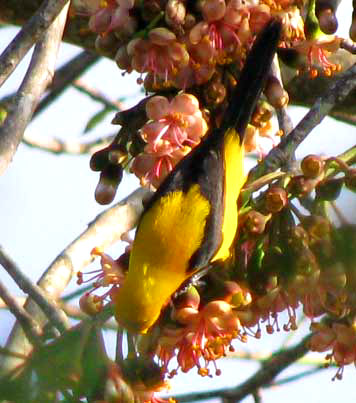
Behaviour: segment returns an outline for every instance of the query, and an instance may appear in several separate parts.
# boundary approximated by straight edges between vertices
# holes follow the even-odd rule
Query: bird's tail
[[[257,37],[248,55],[237,84],[231,95],[227,110],[224,115],[224,121],[222,124],[222,132],[234,127],[242,140],[248,123],[255,108],[257,102],[264,87],[279,40],[281,29],[281,23],[276,20],[272,20]]]

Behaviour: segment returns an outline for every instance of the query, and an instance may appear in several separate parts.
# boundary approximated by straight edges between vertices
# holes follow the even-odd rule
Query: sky
[[[94,192],[99,175],[89,170],[89,156],[53,155],[21,144],[12,163],[0,180],[0,243],[26,274],[36,281],[51,262],[87,225],[99,213],[106,208],[95,203]],[[83,129],[92,115],[100,109],[99,105],[71,88],[53,105],[31,123],[27,130],[34,135],[56,137],[64,139],[83,139]],[[326,371],[305,379],[302,383],[272,388],[263,392],[264,402],[270,403],[283,402],[297,403],[302,399],[307,402],[330,402],[341,398],[346,403],[356,401],[356,392],[354,385],[355,369],[348,367],[342,382],[332,382],[333,371]],[[126,103],[128,107],[135,104],[140,97],[135,75],[122,75],[114,63],[108,60],[102,60],[81,78],[89,86],[98,89],[112,99],[127,97]],[[327,118],[298,149],[297,157],[301,158],[310,152],[328,155],[335,155],[354,145],[356,138],[355,128]],[[221,365],[223,375],[212,379],[202,378],[190,374],[176,377],[173,381],[172,393],[233,385],[242,381],[257,369],[257,363],[229,360]],[[0,90],[0,98],[16,89],[20,83],[29,61],[29,54]],[[257,343],[249,341],[247,346],[240,347],[265,352],[275,349],[286,334],[265,337]],[[0,345],[3,345],[14,321],[6,311],[0,311]],[[138,181],[132,177],[125,176],[116,196],[115,203],[138,187]],[[355,221],[355,199],[348,194],[340,202],[345,215]],[[79,52],[78,48],[65,44],[61,47],[58,65],[63,64]],[[118,130],[110,124],[111,115],[94,131],[92,135],[109,134]],[[0,38],[0,52],[17,32],[12,28],[2,28]],[[15,295],[22,294],[0,266],[0,277]],[[339,18],[343,31],[347,31],[351,16],[350,7],[346,8]],[[301,108],[293,108],[292,120],[297,123],[306,111]],[[113,334],[107,334],[108,351],[113,352]],[[286,374],[301,370],[301,365],[288,370]],[[67,291],[75,289],[76,285],[73,280]],[[344,0],[343,4],[350,6],[351,0]],[[253,398],[247,398],[245,402],[251,402]]]

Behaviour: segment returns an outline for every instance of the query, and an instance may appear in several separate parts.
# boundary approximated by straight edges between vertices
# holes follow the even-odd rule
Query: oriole
[[[243,167],[244,153],[243,139],[245,130],[264,85],[279,39],[281,27],[279,22],[272,20],[257,38],[249,54],[222,121],[221,127],[215,129],[190,153],[180,161],[159,187],[145,208],[138,225],[130,257],[129,268],[125,282],[114,297],[116,320],[127,330],[134,333],[145,333],[158,319],[162,310],[173,295],[186,280],[212,263],[219,260],[226,260],[230,255],[230,248],[237,230],[238,218],[237,200],[245,179]]]

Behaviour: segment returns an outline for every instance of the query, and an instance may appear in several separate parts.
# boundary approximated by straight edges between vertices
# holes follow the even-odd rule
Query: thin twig
[[[21,305],[8,291],[2,282],[0,280],[0,295],[3,300],[10,311],[16,318],[29,341],[35,346],[41,344],[41,328],[36,322],[27,312]]]
[[[300,144],[309,134],[324,118],[336,104],[342,101],[356,85],[356,63],[351,68],[340,74],[322,97],[319,97],[309,111],[289,135],[283,137],[279,145],[272,149],[263,161],[250,171],[248,182],[249,183],[266,174],[274,171],[284,165],[288,161],[289,157],[297,148]]]
[[[7,47],[0,57],[0,86],[3,84],[30,49],[42,36],[70,0],[46,0],[38,10],[28,21],[21,30]]]
[[[61,298],[59,303],[61,308],[66,315],[70,318],[78,320],[87,320],[90,318],[86,314],[81,311],[81,309],[77,306],[64,302],[64,298]],[[106,321],[102,328],[104,329],[116,331],[118,330],[118,326],[116,321],[114,319]],[[26,302],[26,298],[17,296],[17,297],[13,296],[12,298],[22,307]],[[0,297],[0,309],[7,310],[10,308],[5,301]],[[92,285],[86,288],[92,289]],[[81,294],[85,291],[81,290]],[[22,354],[21,357],[25,357]],[[82,287],[85,289],[86,287]],[[74,291],[73,294],[74,296]]]
[[[111,100],[106,96],[102,93],[95,89],[91,88],[86,84],[80,80],[76,80],[73,84],[74,88],[88,96],[95,101],[99,102],[104,105],[107,109],[114,111],[119,111],[124,108],[123,107],[123,103],[120,101],[113,101]]]
[[[62,94],[73,81],[81,75],[89,68],[100,59],[100,56],[89,51],[82,51],[58,69],[56,70],[52,81],[47,88],[48,93],[41,100],[36,108],[32,118],[33,119],[49,106],[54,101]],[[6,96],[0,100],[0,104],[6,109],[7,109],[15,97],[16,93],[13,93]]]
[[[45,90],[52,79],[57,55],[63,32],[68,10],[69,4],[67,4],[45,33],[42,40],[36,44],[30,65],[3,124],[0,128],[0,175],[3,173],[11,161],[23,136],[24,131],[28,123],[31,119],[34,111],[42,94]]]
[[[68,284],[71,279],[80,270],[87,266],[92,260],[91,250],[95,247],[105,250],[108,247],[119,240],[123,234],[135,227],[138,219],[143,210],[142,199],[149,196],[150,192],[146,189],[138,189],[122,201],[102,213],[88,226],[87,230],[80,235],[53,261],[39,280],[38,285],[43,288],[50,298],[57,300]],[[31,345],[27,342],[21,329],[16,323],[10,335],[6,346],[9,350],[17,352],[24,355],[28,355],[31,351]],[[21,360],[12,357],[8,357],[0,362],[0,373],[7,373],[20,364]],[[45,322],[37,305],[31,301],[27,301],[25,307],[34,319],[41,325]]]
[[[66,140],[62,140],[58,138],[52,137],[35,136],[29,133],[25,133],[22,142],[28,146],[32,147],[55,154],[68,154],[75,155],[88,154],[92,154],[96,150],[103,148],[111,143],[111,142],[115,137],[115,135],[109,135],[105,137],[88,142],[81,142],[77,139]]]
[[[293,124],[291,119],[287,111],[287,106],[282,106],[284,107],[279,108],[276,110],[279,127],[279,129],[283,131],[284,135],[286,135],[290,133],[293,129]],[[283,83],[281,75],[280,67],[277,54],[275,56],[272,63],[271,68],[272,75],[277,79],[282,87],[283,87]]]
[[[284,385],[293,382],[303,379],[308,376],[313,375],[323,370],[331,368],[324,365],[323,365],[310,369],[306,370],[294,375],[286,377],[275,382],[274,382],[270,385],[271,387],[276,386]]]
[[[48,88],[49,92],[40,102],[37,107],[34,113],[33,118],[37,117],[47,107],[61,95],[73,81],[80,76],[90,67],[100,59],[100,56],[91,52],[87,51],[83,51],[70,60],[56,71],[51,84]]]
[[[244,382],[235,388],[224,388],[207,391],[178,395],[173,398],[177,399],[180,403],[202,400],[205,400],[219,397],[227,400],[236,402],[240,401],[258,389],[271,383],[278,374],[302,357],[308,352],[308,342],[311,336],[307,336],[298,344],[290,348],[278,352],[269,359],[264,362],[261,369]]]
[[[30,279],[23,273],[9,255],[5,251],[1,245],[0,247],[0,263],[23,292],[29,295],[29,297],[33,299],[41,309],[46,316],[49,322],[61,332],[64,332],[69,326],[66,316],[60,308],[54,303],[51,300],[40,287],[32,283]]]

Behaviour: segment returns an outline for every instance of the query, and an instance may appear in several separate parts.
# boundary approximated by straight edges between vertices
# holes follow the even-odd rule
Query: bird
[[[220,126],[214,129],[186,156],[179,162],[161,184],[146,205],[138,223],[130,255],[128,271],[125,280],[113,297],[115,316],[118,324],[132,334],[144,334],[156,323],[162,311],[184,283],[216,262],[225,261],[231,256],[231,248],[238,228],[238,198],[245,181],[244,166],[244,133],[263,89],[278,45],[282,25],[276,20],[272,20],[257,37],[247,57],[236,86],[233,89]]]

